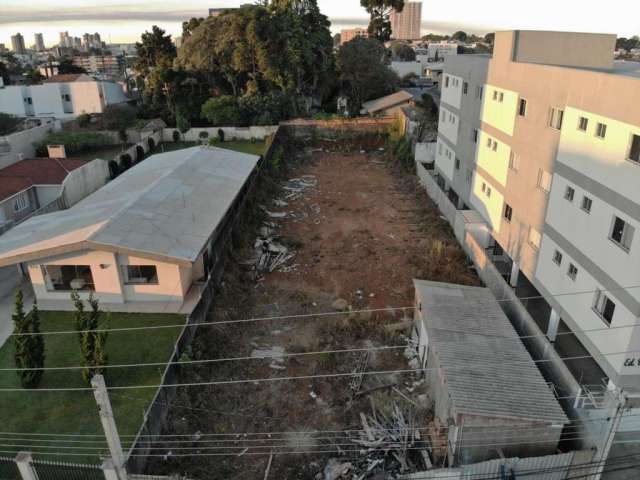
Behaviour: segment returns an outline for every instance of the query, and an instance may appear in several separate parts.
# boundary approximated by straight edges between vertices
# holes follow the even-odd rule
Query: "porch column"
[[[518,283],[518,279],[520,271],[518,263],[514,261],[512,265],[509,283],[512,287],[516,287]]]
[[[560,318],[557,312],[552,308],[549,317],[549,322],[547,332],[547,337],[551,342],[555,342],[557,336]]]

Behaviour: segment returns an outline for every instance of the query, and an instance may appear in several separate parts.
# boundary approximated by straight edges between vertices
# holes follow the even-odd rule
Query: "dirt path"
[[[294,174],[317,182],[297,199],[265,207],[272,212],[286,212],[286,218],[273,219],[284,242],[298,252],[283,271],[272,272],[256,282],[236,264],[225,277],[224,293],[213,315],[218,319],[311,314],[332,311],[332,303],[343,298],[353,310],[382,309],[375,313],[350,313],[334,317],[305,317],[212,328],[200,334],[192,355],[197,358],[250,356],[255,349],[279,349],[287,353],[406,345],[402,336],[385,331],[384,326],[412,316],[414,312],[391,309],[413,306],[413,277],[473,284],[477,282],[449,229],[412,177],[392,170],[380,154],[346,154],[318,152]],[[171,411],[169,432],[180,434],[199,432],[309,432],[255,437],[260,440],[250,443],[240,436],[236,442],[216,443],[213,447],[225,445],[238,454],[249,447],[242,458],[222,456],[200,457],[152,463],[148,471],[186,471],[195,479],[243,479],[262,478],[268,457],[251,454],[273,450],[298,453],[275,456],[270,478],[315,478],[338,445],[335,436],[320,439],[310,432],[359,428],[359,412],[369,410],[369,395],[355,399],[350,388],[351,377],[343,377],[230,385],[181,392]],[[184,373],[190,379],[231,379],[352,373],[363,359],[362,352],[301,356],[280,361],[262,360],[209,364]],[[389,374],[363,377],[362,390],[393,383],[411,393],[414,399],[424,392],[424,385],[414,390],[414,374]],[[402,348],[373,352],[366,362],[366,370],[395,370],[408,368]],[[383,407],[399,400],[384,389],[370,397]],[[406,403],[402,405],[423,421],[427,413]]]

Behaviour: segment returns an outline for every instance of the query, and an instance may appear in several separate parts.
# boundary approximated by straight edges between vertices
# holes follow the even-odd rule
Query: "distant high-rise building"
[[[35,36],[35,50],[39,52],[41,52],[45,50],[45,46],[42,33],[36,33]]]
[[[346,43],[356,38],[361,37],[367,38],[369,36],[367,28],[353,28],[351,29],[345,29],[341,30],[340,41],[341,45]]]
[[[417,1],[415,2],[405,2],[402,12],[397,12],[392,9],[391,16],[392,38],[400,40],[413,40],[421,38],[422,1]]]
[[[11,36],[12,49],[14,53],[19,54],[24,54],[26,53],[26,49],[23,36],[19,33],[15,35]]]

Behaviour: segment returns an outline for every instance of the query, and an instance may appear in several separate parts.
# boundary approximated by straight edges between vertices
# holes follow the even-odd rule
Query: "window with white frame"
[[[607,127],[607,125],[603,123],[597,123],[596,127],[596,131],[595,133],[596,137],[603,139],[606,137]]]
[[[560,266],[562,263],[563,256],[561,252],[560,251],[556,249],[553,254],[553,261],[556,265]]]
[[[528,242],[533,248],[538,249],[540,248],[541,240],[541,235],[539,231],[532,227],[529,228]]]
[[[640,163],[640,135],[632,134],[631,137],[631,144],[629,150],[628,159],[637,163]]]
[[[549,193],[551,188],[552,179],[552,175],[548,172],[542,169],[539,169],[537,187],[545,193]]]
[[[576,280],[578,272],[578,268],[572,263],[570,263],[567,272],[567,274],[570,279],[574,281]]]
[[[581,132],[586,132],[588,128],[588,118],[580,116],[578,122],[578,130],[583,131]]]
[[[593,309],[599,316],[602,319],[609,325],[611,325],[614,315],[616,306],[614,301],[606,294],[601,290],[596,290],[594,297]]]
[[[512,149],[510,153],[509,164],[509,168],[514,171],[518,171],[519,169],[520,160],[518,155],[517,155]]]
[[[618,216],[614,216],[613,218],[610,235],[610,239],[626,251],[630,250],[633,239],[635,228]]]
[[[564,199],[572,203],[575,195],[575,189],[570,186],[567,186],[565,190]]]
[[[583,196],[581,205],[581,209],[587,213],[591,212],[592,205],[593,203],[592,199],[586,196]]]
[[[555,107],[551,107],[549,115],[549,126],[555,129],[560,130],[562,127],[564,112],[563,110]]]

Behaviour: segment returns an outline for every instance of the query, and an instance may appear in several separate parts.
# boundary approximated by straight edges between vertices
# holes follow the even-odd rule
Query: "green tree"
[[[378,40],[371,38],[357,38],[339,47],[338,56],[339,77],[342,91],[348,98],[350,112],[359,112],[363,102],[392,93],[397,87],[399,83],[399,78],[386,64],[385,48]]]
[[[180,111],[179,111],[176,116],[176,126],[180,132],[183,136],[183,140],[184,139],[184,135],[190,130],[191,126],[191,124],[188,118]]]
[[[451,39],[455,41],[466,42],[468,37],[467,33],[463,31],[457,31],[452,35]]]
[[[495,33],[491,32],[486,34],[483,39],[485,43],[492,45],[494,45],[493,44],[495,40]]]
[[[421,100],[417,104],[417,106],[423,109],[425,113],[427,120],[432,121],[437,121],[439,113],[438,106],[431,95],[427,93],[421,95]]]
[[[93,293],[90,293],[88,300],[90,311],[86,311],[84,304],[75,290],[71,295],[71,299],[76,309],[74,315],[79,338],[80,350],[80,363],[83,368],[82,372],[82,376],[85,382],[89,383],[93,375],[102,373],[107,362],[106,344],[109,321],[108,316],[105,322],[101,322],[102,313],[99,308],[99,304],[98,300],[94,298]]]
[[[368,30],[370,37],[376,38],[383,43],[387,41],[391,38],[392,31],[391,27],[390,16],[391,10],[394,9],[399,12],[403,11],[405,0],[360,0],[360,3],[370,15]]]
[[[416,54],[413,48],[406,44],[401,42],[395,42],[391,47],[393,57],[401,61],[416,61]]]
[[[134,125],[137,117],[136,110],[132,107],[128,105],[111,104],[105,107],[102,115],[103,127],[109,130],[125,131]]]
[[[85,74],[88,72],[84,68],[74,65],[72,59],[68,58],[61,58],[58,64],[58,74]]]
[[[201,18],[192,17],[191,19],[182,23],[182,39],[183,41],[189,37],[190,37],[193,31],[200,26],[201,23],[204,22],[204,18],[200,17]]]
[[[45,356],[44,351],[44,341],[43,337],[40,333],[40,322],[38,309],[35,303],[30,315],[26,315],[24,311],[23,295],[22,291],[19,287],[16,292],[13,318],[15,335],[14,340],[14,356],[16,368],[23,369],[17,372],[23,388],[37,388],[44,373],[43,369]]]
[[[202,105],[202,117],[207,119],[213,126],[235,126],[240,124],[242,118],[238,102],[233,96],[220,96],[209,99]]]
[[[165,35],[165,31],[154,24],[151,31],[145,31],[141,37],[141,42],[136,42],[136,51],[138,58],[135,67],[138,73],[145,77],[148,75],[151,70],[167,59],[173,59],[176,55],[176,49],[171,39],[171,35]]]

